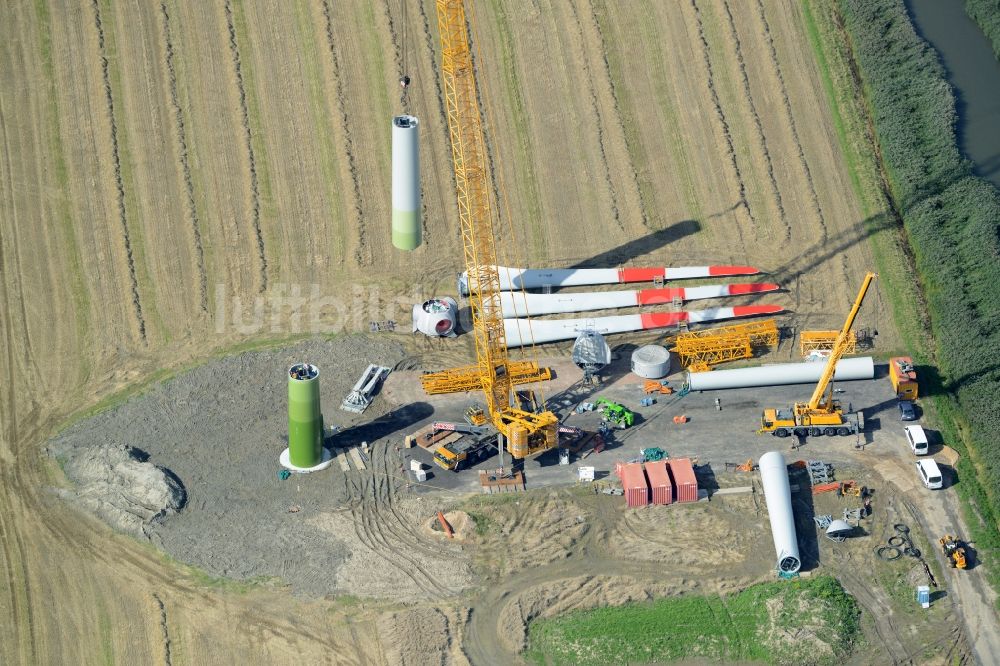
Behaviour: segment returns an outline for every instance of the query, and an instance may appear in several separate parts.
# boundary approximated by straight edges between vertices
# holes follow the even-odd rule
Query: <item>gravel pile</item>
[[[249,352],[215,361],[184,373],[115,408],[73,426],[49,442],[49,454],[59,459],[69,478],[79,485],[69,496],[119,530],[148,539],[174,557],[217,575],[240,579],[278,576],[304,594],[333,593],[336,570],[349,555],[346,544],[328,531],[309,525],[321,513],[343,509],[347,494],[345,476],[337,464],[322,472],[279,479],[278,455],[287,445],[287,368],[297,361],[319,365],[324,422],[344,428],[332,441],[341,444],[394,434],[394,414],[380,395],[362,416],[340,410],[339,405],[369,362],[393,367],[405,357],[403,347],[387,336],[342,336],[329,341],[313,340],[282,349]],[[129,455],[130,449],[148,453],[148,462]],[[187,504],[181,509],[177,499],[187,491]],[[408,419],[400,419],[399,427],[406,427]]]

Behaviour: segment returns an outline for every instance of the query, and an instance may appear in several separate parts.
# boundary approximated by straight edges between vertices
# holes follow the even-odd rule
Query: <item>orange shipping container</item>
[[[676,500],[678,503],[698,501],[698,490],[696,477],[690,459],[686,458],[680,458],[678,459],[671,459],[668,461],[670,473],[674,483],[676,495]]]
[[[657,505],[667,505],[673,503],[673,485],[671,481],[666,461],[645,462],[645,469],[651,491],[652,504]]]
[[[896,357],[890,358],[889,365],[889,376],[894,389],[899,399],[914,400],[918,397],[918,386],[916,373],[912,361],[911,357]]]
[[[638,463],[623,464],[620,469],[620,475],[626,500],[627,506],[631,508],[645,506],[649,504],[649,486],[642,465]]]

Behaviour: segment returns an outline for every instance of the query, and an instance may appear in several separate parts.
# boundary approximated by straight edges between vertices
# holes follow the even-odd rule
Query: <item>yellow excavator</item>
[[[551,374],[530,361],[513,361],[509,358],[500,298],[500,278],[497,266],[497,247],[512,240],[502,238],[496,233],[486,150],[469,39],[464,0],[437,0],[436,6],[442,53],[442,77],[452,157],[455,173],[460,225],[468,282],[477,364],[424,375],[422,382],[427,393],[448,393],[480,388],[486,397],[483,414],[468,414],[471,423],[489,422],[506,441],[506,449],[516,460],[557,447],[558,418],[550,410],[528,411],[518,408],[513,395],[515,384],[547,379]]]
[[[950,568],[966,569],[968,565],[965,549],[959,537],[948,534],[938,540],[941,546],[944,554],[948,560]]]
[[[776,437],[835,435],[844,436],[859,433],[865,428],[862,412],[845,415],[838,401],[834,400],[832,379],[838,362],[851,344],[851,329],[870,286],[878,276],[870,271],[865,277],[858,295],[846,320],[834,343],[833,348],[809,402],[796,404],[790,409],[764,409],[761,419],[761,426],[757,434],[770,433]]]

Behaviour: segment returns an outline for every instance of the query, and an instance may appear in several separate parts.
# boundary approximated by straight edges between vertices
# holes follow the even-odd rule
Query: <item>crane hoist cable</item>
[[[407,25],[406,0],[400,0],[400,43],[401,73],[399,81],[401,89],[401,95],[400,99],[403,112],[408,112],[408,91],[411,80],[408,71]]]
[[[499,247],[503,251],[512,250],[512,261],[503,260],[508,284],[514,285],[515,281],[510,273],[510,266],[521,266],[526,265],[521,258],[521,244],[516,241],[510,202],[502,169],[493,169],[490,174],[495,182],[496,189],[494,196],[497,201],[496,217],[505,221],[509,242]],[[491,106],[485,101],[491,98],[488,80],[483,76],[476,80],[481,90],[482,101],[481,106],[483,126],[486,133],[495,136],[493,130],[495,126]],[[482,40],[479,38],[477,13],[474,5],[470,3],[467,12],[470,33],[476,58],[483,63],[481,51]],[[517,357],[526,360],[537,358],[537,347],[534,339],[531,315],[526,314],[522,319],[526,319],[529,344],[517,347]],[[527,293],[523,285],[519,285],[517,289],[527,314]],[[546,403],[544,389],[539,387],[536,392],[543,407]]]

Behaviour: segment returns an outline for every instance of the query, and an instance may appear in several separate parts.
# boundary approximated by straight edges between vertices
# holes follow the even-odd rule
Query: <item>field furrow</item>
[[[118,123],[115,116],[115,99],[112,87],[110,62],[100,0],[93,0],[92,4],[104,90],[109,126],[111,149],[111,163],[117,196],[118,217],[121,227],[121,239],[125,252],[135,315],[139,336],[144,343],[147,339],[146,323],[140,292],[127,209],[124,176],[123,178]]]
[[[244,78],[244,69],[238,42],[236,23],[231,2],[227,0],[224,6],[233,68],[240,106],[248,165],[251,222],[256,242],[257,256],[259,263],[259,292],[266,291],[268,284],[268,266],[261,223],[261,201],[257,153],[259,149],[255,149],[254,130],[251,124],[250,111],[251,103],[256,106],[254,98],[248,101],[247,84]]]
[[[185,124],[184,111],[181,106],[178,91],[173,40],[171,34],[170,13],[165,2],[161,2],[160,7],[163,21],[164,45],[164,54],[169,83],[170,99],[175,120],[179,159],[182,171],[185,191],[187,198],[187,214],[189,219],[194,246],[200,306],[203,312],[208,313],[208,288],[201,228],[190,164],[187,131]]]

